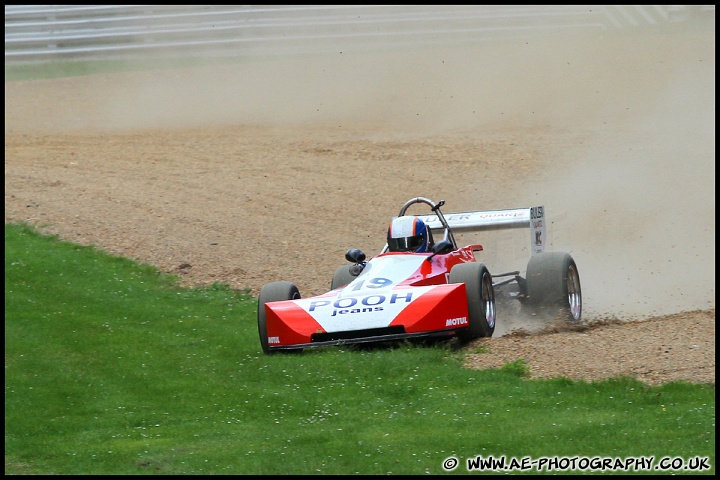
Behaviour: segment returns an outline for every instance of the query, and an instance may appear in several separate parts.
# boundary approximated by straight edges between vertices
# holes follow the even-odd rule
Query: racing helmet
[[[413,252],[420,253],[427,252],[429,248],[430,238],[429,230],[425,223],[419,218],[412,216],[402,216],[393,219],[388,230],[387,240],[389,251],[396,252]]]

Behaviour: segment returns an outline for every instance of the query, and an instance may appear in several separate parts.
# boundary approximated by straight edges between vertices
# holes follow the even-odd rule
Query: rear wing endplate
[[[463,212],[444,214],[445,219],[453,232],[470,231],[481,231],[517,228],[530,228],[530,243],[532,254],[542,253],[547,240],[546,235],[544,206],[535,206],[536,207],[500,210]],[[426,223],[431,230],[443,230],[443,226],[435,213],[425,215],[414,215]]]

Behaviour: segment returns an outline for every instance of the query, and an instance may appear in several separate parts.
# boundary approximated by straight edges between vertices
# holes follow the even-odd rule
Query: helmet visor
[[[399,238],[392,238],[388,239],[388,245],[390,251],[397,251],[401,252],[414,251],[423,244],[424,239],[424,235],[417,235],[415,236]]]

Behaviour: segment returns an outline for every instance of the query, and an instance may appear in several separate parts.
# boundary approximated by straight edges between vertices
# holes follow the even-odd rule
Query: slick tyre
[[[470,340],[480,337],[491,337],[495,329],[495,314],[496,310],[495,299],[492,277],[485,265],[481,263],[470,262],[456,265],[450,270],[449,283],[465,283],[469,317],[469,326],[463,340]]]
[[[545,310],[552,314],[558,319],[576,322],[580,320],[582,311],[582,296],[578,269],[575,262],[570,254],[561,252],[544,252],[533,256],[529,261],[526,274],[527,286],[527,304],[534,310]]]
[[[291,282],[287,281],[278,281],[266,284],[261,289],[258,298],[258,329],[261,346],[264,353],[267,354],[273,353],[268,344],[268,339],[266,319],[266,313],[265,304],[269,302],[299,299],[301,297],[297,286]]]
[[[347,285],[355,279],[356,277],[350,274],[350,265],[344,264],[336,269],[331,284],[331,290]]]

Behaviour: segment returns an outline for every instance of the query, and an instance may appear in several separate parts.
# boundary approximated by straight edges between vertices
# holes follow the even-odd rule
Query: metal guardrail
[[[239,56],[257,54],[279,54],[312,53],[328,50],[345,50],[394,47],[409,44],[467,43],[522,36],[538,31],[595,30],[657,24],[693,12],[682,6],[552,6],[432,5],[428,6],[400,5],[237,6],[226,5],[5,5],[5,63],[48,62],[56,59],[71,60],[148,57],[153,55],[194,56]],[[698,9],[714,11],[714,6],[694,6]]]

